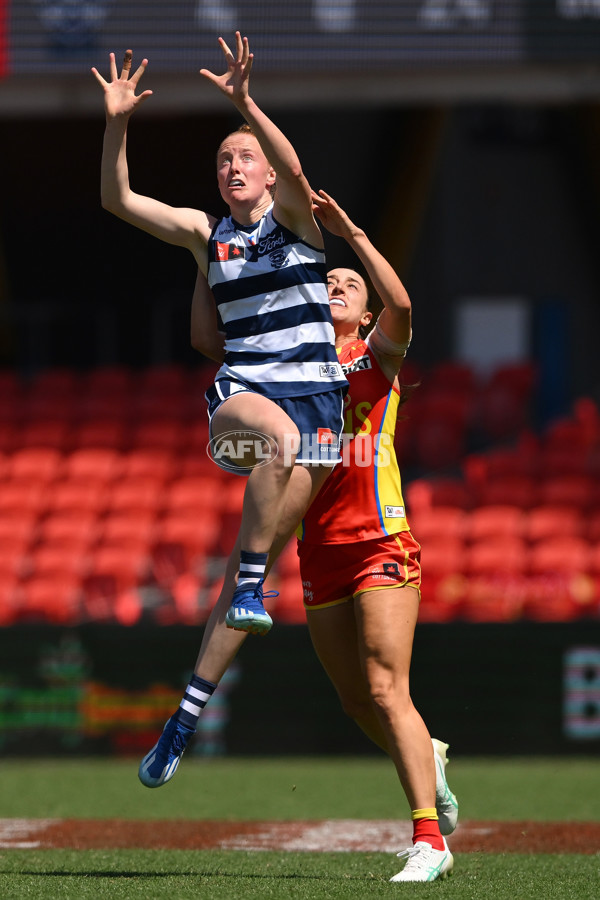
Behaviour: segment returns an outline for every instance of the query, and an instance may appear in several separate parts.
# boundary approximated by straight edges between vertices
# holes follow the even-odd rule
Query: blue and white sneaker
[[[138,772],[139,779],[146,787],[153,788],[160,787],[171,779],[174,775],[190,738],[196,732],[185,727],[172,716],[167,722],[158,741],[141,762]]]
[[[225,621],[228,628],[255,634],[266,634],[271,628],[273,623],[271,617],[266,611],[263,604],[263,598],[273,598],[279,595],[277,591],[271,591],[263,595],[263,579],[250,588],[244,586],[236,588],[233,596],[231,605],[225,617]]]
[[[456,797],[450,789],[445,776],[445,771],[448,760],[447,756],[448,744],[436,739],[432,739],[436,772],[436,808],[438,815],[440,833],[445,836],[451,834],[457,826],[458,814],[458,802]]]

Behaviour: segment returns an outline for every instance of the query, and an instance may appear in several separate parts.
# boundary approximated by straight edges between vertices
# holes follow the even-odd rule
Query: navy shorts
[[[340,441],[343,428],[343,407],[346,388],[342,387],[316,394],[291,398],[268,398],[285,412],[295,424],[300,435],[300,442],[295,461],[299,465],[335,465],[341,461],[340,448]],[[219,379],[205,393],[210,424],[216,412],[225,401],[237,393],[254,391],[251,386],[233,380]],[[235,465],[234,461],[220,453],[215,454],[211,426],[210,431],[210,453],[216,464],[227,470],[246,475],[250,474],[251,469]],[[290,435],[290,446],[277,449],[280,453],[284,453],[292,447],[295,453],[297,446],[297,437]]]

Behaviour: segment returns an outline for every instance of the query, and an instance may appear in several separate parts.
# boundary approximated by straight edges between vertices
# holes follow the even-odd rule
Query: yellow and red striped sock
[[[435,808],[424,808],[412,811],[411,817],[413,822],[413,845],[418,841],[423,841],[429,843],[435,850],[444,850],[444,843],[439,828],[437,812]]]

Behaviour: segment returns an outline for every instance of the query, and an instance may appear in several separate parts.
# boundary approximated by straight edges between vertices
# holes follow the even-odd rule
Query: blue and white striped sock
[[[205,680],[194,674],[191,679],[187,687],[176,715],[178,721],[185,727],[195,731],[197,727],[200,714],[206,705],[216,688],[217,684]]]
[[[254,586],[264,578],[265,570],[267,563],[268,553],[260,553],[241,550],[240,555],[240,561],[238,581],[238,588],[242,586],[250,588]]]

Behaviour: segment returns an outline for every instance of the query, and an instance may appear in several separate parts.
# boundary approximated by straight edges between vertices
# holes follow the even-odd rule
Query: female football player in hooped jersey
[[[114,54],[110,54],[110,82],[92,70],[104,90],[106,122],[102,161],[101,193],[103,206],[117,216],[165,241],[188,248],[210,283],[225,332],[225,356],[213,387],[207,394],[214,459],[222,464],[251,472],[245,492],[241,529],[241,552],[236,556],[237,585],[226,620],[230,628],[265,634],[273,623],[264,608],[262,586],[268,557],[286,501],[301,515],[339,458],[343,395],[347,385],[335,353],[333,329],[325,281],[326,273],[322,234],[314,218],[310,188],[292,145],[249,96],[248,85],[253,58],[246,39],[237,32],[234,52],[219,38],[228,68],[220,77],[203,68],[200,73],[222,91],[246,120],[246,126],[223,139],[217,153],[217,179],[221,195],[229,207],[230,215],[220,220],[198,209],[175,208],[130,190],[125,144],[129,117],[152,92],[135,93],[148,61],[131,74],[131,51],[126,52],[121,76],[117,72]]]
[[[399,373],[411,335],[411,304],[406,291],[390,265],[329,195],[322,191],[313,195],[316,215],[331,232],[345,238],[362,263],[385,308],[366,340],[359,333],[371,323],[366,282],[352,269],[331,269],[327,279],[338,353],[349,382],[345,420],[348,432],[342,465],[336,467],[306,513],[300,527],[299,553],[308,624],[314,647],[346,710],[372,740],[392,757],[413,815],[413,847],[399,854],[408,860],[394,881],[428,881],[447,876],[454,863],[444,837],[455,829],[459,807],[445,779],[446,744],[432,739],[409,694],[409,671],[414,631],[418,614],[420,578],[419,545],[412,539],[404,511],[399,471],[393,448],[393,437],[401,395]],[[235,585],[235,566],[230,558],[221,595],[207,622],[194,674],[206,686],[203,696],[185,696],[177,715],[187,715],[193,705],[197,717],[247,635],[226,629],[225,617]],[[223,357],[223,339],[215,327],[207,328],[214,306],[203,277],[199,274],[192,309],[192,344],[218,363]],[[142,762],[139,775],[144,784],[156,788],[172,778],[186,746],[160,742]],[[294,508],[287,508],[269,560],[270,566],[299,523]]]

